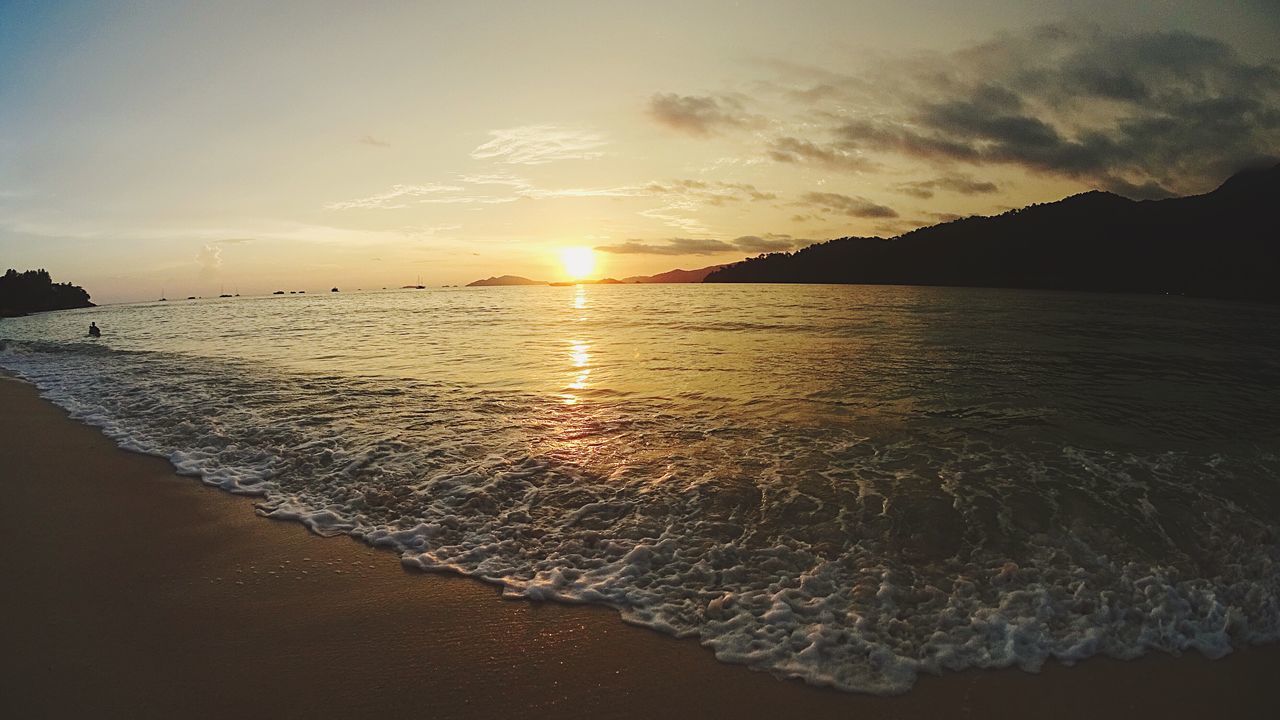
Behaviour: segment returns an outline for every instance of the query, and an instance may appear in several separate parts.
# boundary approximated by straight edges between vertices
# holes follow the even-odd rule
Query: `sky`
[[[723,263],[848,235],[893,235],[960,216],[995,213],[1096,188],[1143,200],[1209,191],[1236,169],[1280,156],[1280,2],[989,0],[948,4],[920,0],[779,2],[203,2],[0,2],[0,266],[37,268],[85,287],[99,303],[193,295],[458,284],[500,273],[563,281],[562,249],[594,248],[597,276],[622,277]]]

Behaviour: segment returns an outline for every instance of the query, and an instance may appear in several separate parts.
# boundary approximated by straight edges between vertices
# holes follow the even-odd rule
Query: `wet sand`
[[[521,711],[602,718],[709,717],[999,718],[1274,717],[1280,697],[1280,646],[1246,649],[1218,661],[1156,654],[1130,663],[1098,658],[1072,668],[1051,664],[1037,675],[1011,669],[924,677],[908,695],[890,698],[841,693],[718,662],[694,640],[678,640],[624,624],[607,608],[501,600],[496,588],[464,578],[403,570],[393,555],[345,538],[317,538],[300,526],[255,516],[252,499],[234,497],[175,474],[166,461],[119,450],[95,429],[73,422],[25,383],[0,378],[0,717],[326,717],[379,713],[488,718]]]

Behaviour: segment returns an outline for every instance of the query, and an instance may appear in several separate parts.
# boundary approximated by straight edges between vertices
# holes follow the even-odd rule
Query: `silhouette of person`
[[[89,336],[97,338],[100,337],[101,332],[99,328],[97,327],[95,322],[91,322],[88,332]]]

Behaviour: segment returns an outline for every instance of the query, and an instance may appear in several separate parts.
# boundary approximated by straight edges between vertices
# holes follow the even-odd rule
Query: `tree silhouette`
[[[65,283],[54,283],[48,272],[43,269],[20,272],[10,268],[0,279],[0,315],[14,315],[32,312],[87,307],[93,306],[89,294],[80,287]]]
[[[840,238],[789,253],[776,253],[745,260],[712,273],[704,282],[833,283],[973,286],[1177,294],[1217,298],[1280,301],[1280,232],[1275,210],[1280,207],[1280,166],[1238,173],[1210,194],[1139,203],[1110,193],[1092,191],[1052,203],[1034,205],[992,217],[972,217],[912,231],[891,239],[859,237]]]

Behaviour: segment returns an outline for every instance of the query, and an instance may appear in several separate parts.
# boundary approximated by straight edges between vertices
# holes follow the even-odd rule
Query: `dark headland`
[[[893,238],[849,237],[832,240],[790,253],[776,253],[745,260],[711,273],[704,282],[879,284],[968,286],[1170,294],[1227,299],[1280,301],[1280,227],[1280,170],[1280,166],[1242,171],[1208,194],[1159,200],[1135,201],[1110,193],[1094,191],[989,217],[971,217],[916,230]]]
[[[54,283],[49,273],[43,269],[20,272],[10,268],[0,279],[0,317],[12,317],[34,312],[90,307],[94,306],[89,295],[83,288],[67,283]]]

